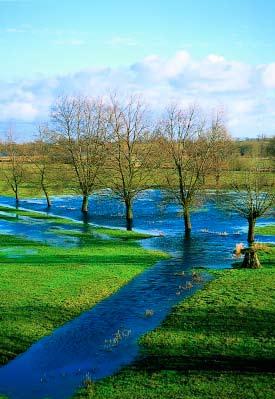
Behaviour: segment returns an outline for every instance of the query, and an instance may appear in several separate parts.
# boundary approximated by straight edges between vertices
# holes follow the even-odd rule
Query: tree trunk
[[[87,213],[88,211],[88,205],[89,199],[88,195],[84,194],[83,196],[82,205],[82,209],[81,207],[82,212],[83,212]]]
[[[185,230],[185,234],[186,236],[190,236],[191,231],[191,227],[190,212],[188,208],[184,208],[184,220]]]
[[[255,239],[255,226],[256,220],[252,218],[248,220],[249,225],[248,232],[247,240],[250,247],[252,245]]]
[[[50,208],[51,206],[51,201],[49,196],[47,192],[44,194],[46,195],[47,207]]]
[[[241,268],[257,269],[261,267],[256,251],[253,247],[250,247],[243,250],[244,254],[245,254],[243,262]]]
[[[130,200],[126,201],[125,200],[126,210],[126,229],[129,231],[131,231],[133,226],[133,217],[132,204]]]
[[[47,203],[47,207],[50,208],[51,206],[51,201],[48,193],[45,187],[43,185],[42,188],[45,195]]]
[[[18,187],[16,186],[15,190],[15,194],[16,204],[20,203],[19,202],[19,198]]]
[[[90,229],[90,225],[89,224],[90,220],[89,213],[87,212],[83,212],[82,218],[83,222],[83,231],[84,233],[88,233]]]

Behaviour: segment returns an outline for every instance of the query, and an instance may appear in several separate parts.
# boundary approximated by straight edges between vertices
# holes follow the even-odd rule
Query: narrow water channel
[[[123,366],[132,362],[138,355],[139,350],[137,342],[140,336],[158,326],[168,314],[173,306],[185,297],[190,295],[202,285],[196,284],[191,288],[185,289],[191,279],[191,269],[195,267],[226,268],[232,265],[232,252],[236,243],[245,242],[245,223],[234,215],[230,217],[221,211],[210,201],[193,215],[193,231],[191,239],[185,240],[182,232],[183,225],[178,206],[171,204],[167,206],[162,204],[162,192],[150,190],[142,194],[135,204],[135,228],[146,231],[158,233],[159,237],[143,240],[142,245],[148,248],[162,249],[174,255],[171,259],[160,262],[134,279],[116,293],[69,323],[54,331],[51,335],[40,340],[24,353],[0,369],[0,393],[5,394],[11,399],[40,399],[44,398],[61,399],[69,399],[87,376],[95,380],[112,374]],[[114,199],[105,196],[93,196],[91,203],[90,221],[102,225],[122,227],[124,223],[122,206]],[[76,220],[81,220],[82,216],[79,211],[80,197],[54,197],[51,214],[70,217]],[[49,237],[43,227],[43,222],[25,227],[21,225],[18,231],[19,235],[48,242]],[[44,203],[40,200],[24,200],[20,204],[23,208],[44,211]],[[7,221],[0,226],[0,230],[12,233],[13,228]],[[13,199],[0,197],[0,204],[13,205]],[[54,245],[60,244],[52,234],[49,241]],[[208,278],[205,272],[204,279]]]

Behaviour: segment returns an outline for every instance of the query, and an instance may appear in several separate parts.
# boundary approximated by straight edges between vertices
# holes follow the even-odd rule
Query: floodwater
[[[135,278],[117,292],[91,309],[34,344],[25,352],[0,369],[0,394],[5,394],[11,399],[40,399],[44,398],[61,399],[70,398],[87,377],[96,380],[112,374],[136,359],[139,353],[138,340],[140,336],[158,326],[171,310],[174,305],[200,288],[203,283],[196,284],[192,281],[191,270],[196,267],[213,268],[230,268],[233,261],[232,253],[236,243],[245,242],[245,222],[235,215],[229,215],[218,209],[209,197],[208,203],[192,214],[193,230],[190,239],[185,239],[183,233],[183,223],[178,205],[172,204],[164,204],[162,192],[158,190],[147,190],[136,200],[134,208],[135,217],[134,226],[137,230],[154,233],[159,236],[141,241],[144,247],[164,250],[172,254],[172,258],[158,263]],[[85,223],[92,222],[101,226],[124,227],[123,206],[106,192],[91,198],[91,211]],[[59,246],[63,237],[49,232],[45,222],[32,222],[19,219],[17,223],[1,220],[0,232],[15,234]],[[74,196],[53,197],[51,214],[68,217],[81,221],[83,217],[79,209],[82,198]],[[39,198],[21,201],[20,207],[45,212],[45,202]],[[13,200],[6,197],[0,197],[0,204],[13,206]],[[77,246],[77,242],[69,240],[61,244]],[[259,241],[269,241],[269,237],[259,237]],[[202,272],[204,280],[210,279],[207,273]]]

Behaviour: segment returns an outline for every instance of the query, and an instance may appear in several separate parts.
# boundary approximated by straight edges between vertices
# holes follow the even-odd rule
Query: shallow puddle
[[[29,249],[17,247],[7,247],[9,248],[4,248],[0,249],[0,257],[3,256],[8,259],[19,258],[23,258],[26,256],[34,255],[38,253],[38,251],[33,249]]]

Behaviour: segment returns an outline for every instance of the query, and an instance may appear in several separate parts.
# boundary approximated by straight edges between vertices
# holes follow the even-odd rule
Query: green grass
[[[99,234],[106,234],[111,237],[116,238],[124,239],[128,240],[130,239],[134,240],[139,239],[144,239],[152,237],[152,235],[144,233],[142,233],[134,231],[126,231],[115,229],[110,230],[105,228],[97,227],[96,226],[93,230]]]
[[[128,370],[122,372],[116,376],[90,386],[85,393],[79,393],[78,398],[109,399],[213,399],[217,398],[222,399],[274,399],[275,382],[271,380],[270,375],[228,373],[224,372],[191,372],[181,373],[170,370],[164,370],[152,373],[143,370],[137,371]]]
[[[253,369],[256,365],[260,367],[274,359],[275,299],[273,292],[275,272],[275,247],[263,248],[260,257],[263,268],[258,270],[246,270],[236,269],[214,272],[216,279],[206,285],[204,289],[177,306],[161,326],[141,339],[142,359],[133,366],[126,368],[118,374],[91,385],[77,394],[77,398],[86,399],[229,399],[274,399],[275,374]],[[62,229],[56,229],[55,233],[76,237],[79,241],[79,248],[59,248],[12,236],[0,235],[0,360],[2,365],[27,348],[34,342],[111,294],[124,284],[165,255],[154,251],[145,251],[134,241],[147,235],[103,228],[89,228],[83,233],[77,229],[80,224],[42,214],[1,207],[3,212],[48,220],[61,224]],[[102,240],[101,235],[109,235],[112,240]],[[241,363],[243,370],[238,372],[234,369]],[[17,257],[13,259],[8,258],[11,250]]]
[[[102,240],[91,228],[89,234],[76,234],[79,241],[79,248],[63,248],[50,246],[9,235],[0,235],[0,363],[5,363],[26,349],[33,343],[67,321],[77,316],[117,290],[135,276],[167,255],[160,252],[143,250],[132,238],[139,235],[129,234],[130,240],[126,240],[127,233],[105,229],[103,233],[112,235],[114,239],[110,240]],[[12,259],[8,256],[13,252],[17,257]]]
[[[265,226],[260,226],[256,227],[256,233],[263,235],[275,235],[275,225],[267,225]]]
[[[274,270],[275,247],[271,247],[266,251],[261,251],[260,258],[264,268],[257,270],[247,270],[235,269],[215,272],[216,278],[193,296],[176,306],[170,315],[160,327],[144,336],[141,340],[143,358],[132,367],[128,367],[116,375],[105,379],[79,392],[77,398],[110,399],[219,399],[274,399],[275,375],[263,370],[274,358],[275,336],[275,296],[274,289],[275,268]]]
[[[239,157],[238,161],[230,167],[233,170],[224,170],[221,175],[219,183],[217,185],[215,173],[211,173],[205,176],[205,188],[212,189],[231,189],[233,181],[245,182],[247,175],[247,170],[260,164],[263,168],[272,170],[272,159],[260,159],[252,157]],[[65,164],[53,164],[47,174],[47,184],[50,196],[53,195],[76,194],[77,189],[76,179],[72,168]],[[25,180],[19,187],[19,198],[38,197],[45,198],[38,183],[39,177],[30,165],[26,163],[25,168],[27,172]],[[177,184],[177,180],[171,168],[167,167],[150,169],[150,180],[148,183],[148,187],[154,188],[158,187],[167,188],[167,175],[171,181],[175,180],[175,184]],[[0,192],[5,193],[5,195],[14,197],[14,193],[8,184],[3,173],[0,173]],[[111,170],[106,167],[99,179],[104,183],[96,188],[98,189],[105,188],[109,185]],[[271,171],[260,172],[270,183],[274,181],[274,173]],[[2,161],[2,170],[8,171],[11,166],[7,163]]]
[[[152,237],[151,235],[134,231],[127,231],[116,229],[112,229],[97,227],[92,227],[89,229],[88,227],[88,230],[92,230],[92,232],[96,235],[106,236],[110,238],[118,238],[124,240],[133,240],[144,239]],[[61,230],[53,228],[52,227],[51,231],[59,235],[72,236],[85,238],[89,238],[91,233],[88,231],[87,233],[83,233],[79,231],[73,230]]]

